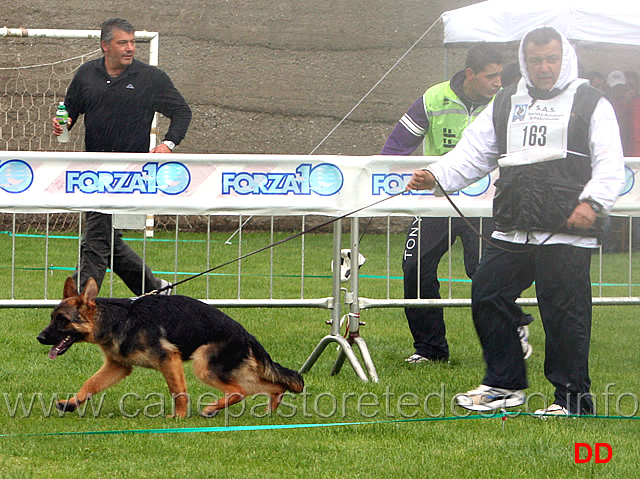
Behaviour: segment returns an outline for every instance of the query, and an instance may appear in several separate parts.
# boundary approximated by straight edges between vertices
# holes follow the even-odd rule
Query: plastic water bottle
[[[64,102],[60,102],[57,109],[56,114],[56,118],[62,127],[63,130],[61,135],[57,137],[59,143],[65,143],[69,141],[68,122],[68,113],[65,106]]]

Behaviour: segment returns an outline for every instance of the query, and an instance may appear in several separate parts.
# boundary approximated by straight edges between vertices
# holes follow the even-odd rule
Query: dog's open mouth
[[[58,344],[53,346],[50,350],[48,356],[51,359],[55,359],[59,355],[61,355],[69,349],[75,340],[71,336],[67,336]]]

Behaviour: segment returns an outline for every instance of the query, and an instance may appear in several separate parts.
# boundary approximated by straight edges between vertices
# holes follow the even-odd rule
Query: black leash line
[[[239,261],[309,233],[340,220],[395,197],[406,193],[408,189],[404,189],[396,193],[354,210],[310,228],[268,245],[196,274],[177,282],[149,292],[143,295],[151,295],[159,293],[196,278]],[[506,252],[515,253],[526,253],[529,251],[523,250],[514,250],[501,246],[494,242],[491,238],[484,235],[471,223],[443,188],[438,180],[434,175],[435,182],[442,192],[444,196],[456,212],[477,236],[496,248]],[[532,247],[544,245],[557,232],[552,232],[540,243],[536,245],[528,245]]]
[[[240,256],[234,259],[218,265],[177,282],[149,292],[144,294],[143,296],[158,294],[163,291],[174,288],[176,286],[221,268],[237,262],[241,260],[279,245],[309,233],[359,212],[363,210],[374,206],[395,197],[403,194],[408,190],[404,189],[399,192],[354,210],[315,226],[263,247],[246,254]]]

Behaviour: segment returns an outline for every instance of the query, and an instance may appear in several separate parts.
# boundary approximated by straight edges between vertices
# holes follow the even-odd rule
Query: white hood
[[[563,90],[569,83],[578,78],[578,60],[575,50],[562,33],[554,27],[549,27],[557,31],[562,39],[562,64],[558,79],[552,89]],[[530,80],[525,59],[523,45],[524,39],[529,32],[542,27],[540,26],[532,29],[524,35],[520,43],[519,52],[519,62],[522,75],[528,86],[532,87],[534,86]]]

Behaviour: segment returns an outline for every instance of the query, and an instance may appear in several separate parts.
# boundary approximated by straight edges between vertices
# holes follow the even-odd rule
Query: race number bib
[[[520,157],[532,158],[532,155],[521,155],[529,150],[543,148],[549,151],[562,152],[562,157],[566,156],[568,124],[570,117],[576,88],[586,80],[577,80],[573,82],[561,93],[553,98],[546,100],[533,100],[528,92],[524,79],[520,79],[516,93],[512,96],[512,103],[507,130],[507,155],[513,155],[513,158]]]

